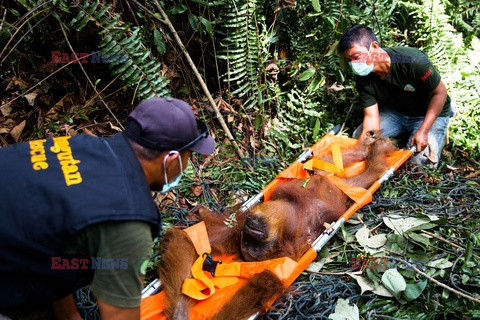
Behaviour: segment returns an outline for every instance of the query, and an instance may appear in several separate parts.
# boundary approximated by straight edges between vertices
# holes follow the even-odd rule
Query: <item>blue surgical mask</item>
[[[366,76],[372,72],[374,67],[374,66],[373,62],[371,65],[367,65],[366,62],[358,62],[352,63],[350,60],[349,64],[354,74],[358,75],[359,76]]]
[[[161,191],[159,191],[163,194],[167,193],[167,192],[176,187],[179,183],[183,174],[183,170],[181,157],[179,152],[177,151],[171,151],[170,153],[166,155],[163,161],[164,175],[165,184],[163,186]],[[176,154],[176,153],[179,155],[178,158],[179,159],[180,173],[173,181],[169,183],[168,180],[166,166],[166,161],[169,156]]]
[[[372,72],[374,67],[373,61],[371,65],[367,65],[366,62],[359,62],[361,61],[355,62],[350,61],[348,62],[354,74],[360,76],[366,76]],[[368,55],[370,53],[371,45],[368,51]]]

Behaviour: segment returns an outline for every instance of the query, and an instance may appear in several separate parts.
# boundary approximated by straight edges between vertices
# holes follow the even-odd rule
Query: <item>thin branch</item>
[[[116,121],[122,130],[124,130],[125,129],[114,113],[110,109],[107,104],[100,95],[95,86],[86,72],[83,67],[79,59],[76,59],[77,62],[93,89],[96,93],[109,112]],[[71,44],[68,39],[68,37],[64,28],[62,24],[60,22],[59,24],[60,26],[64,35],[66,41],[72,53],[77,51],[74,50]]]
[[[154,3],[162,16],[164,20],[174,37],[177,43],[181,49],[198,80],[210,103],[214,110],[217,118],[225,133],[230,141],[236,149],[238,155],[243,159],[244,156],[234,138],[230,131],[213,98],[209,91],[207,86],[197,69],[195,65],[182,42],[177,33],[175,29],[171,23],[168,17],[157,0],[154,0]]]
[[[402,263],[410,268],[411,268],[417,273],[423,276],[429,280],[430,281],[460,296],[476,303],[480,304],[480,300],[476,298],[461,292],[446,285],[433,278],[427,274],[418,269],[414,264],[410,264],[409,262],[399,258],[395,257],[390,257],[388,258]]]
[[[435,234],[424,230],[421,230],[421,232],[435,238],[452,246],[463,251],[467,250],[461,246],[454,243]],[[473,254],[473,255],[476,259],[480,259],[480,257],[477,255]]]
[[[0,53],[0,57],[3,57],[2,56],[9,46],[15,37],[20,31],[22,27],[26,24],[32,19],[45,11],[47,11],[47,9],[43,9],[30,17],[20,26],[10,38]],[[47,17],[49,16],[49,14],[45,16],[39,21],[29,30],[25,33],[9,52],[0,62],[0,66],[2,64],[9,55],[14,49],[29,32],[42,21]]]

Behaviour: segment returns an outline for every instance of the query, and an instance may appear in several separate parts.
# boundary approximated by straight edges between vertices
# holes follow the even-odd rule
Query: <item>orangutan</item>
[[[203,207],[196,210],[196,217],[205,222],[212,249],[212,255],[228,254],[235,255],[237,261],[259,261],[285,256],[298,260],[324,230],[324,223],[336,221],[347,209],[348,197],[322,175],[313,175],[305,185],[305,180],[293,179],[278,186],[273,192],[269,200],[254,206],[246,212],[236,212],[237,224],[231,229],[225,223],[227,217],[212,212]],[[183,279],[191,277],[191,266],[198,257],[186,233],[177,228],[170,228],[166,233],[161,247],[163,260],[159,267],[159,275],[167,297],[167,305],[166,314],[169,319],[187,319],[193,300],[181,293]],[[281,294],[285,289],[283,284],[272,272],[265,270],[251,278],[212,319],[245,319],[266,306],[267,302]],[[367,188],[387,170],[386,156],[396,150],[389,139],[380,137],[380,132],[370,132],[353,148],[342,152],[345,165],[360,160],[366,160],[367,164],[364,172],[357,176],[343,180],[349,184]]]

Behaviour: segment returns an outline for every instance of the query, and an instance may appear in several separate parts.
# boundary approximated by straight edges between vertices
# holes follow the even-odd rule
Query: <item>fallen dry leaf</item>
[[[24,129],[26,124],[26,120],[24,120],[17,125],[11,130],[10,135],[14,138],[15,142],[18,142],[21,134],[22,133]]]
[[[201,185],[194,185],[191,190],[194,195],[198,197],[199,196],[203,193],[203,189]]]
[[[480,170],[478,170],[476,171],[471,173],[466,176],[466,178],[475,178],[480,176]]]
[[[34,104],[35,98],[37,97],[38,93],[39,92],[31,92],[33,93],[26,94],[25,97],[27,100],[29,106],[33,106]]]
[[[8,119],[6,120],[0,124],[0,134],[3,133],[9,133],[11,129],[15,126],[15,121],[11,119]]]
[[[12,107],[9,105],[5,105],[4,107],[0,108],[1,113],[6,117],[6,116],[10,115],[11,111],[12,111]]]

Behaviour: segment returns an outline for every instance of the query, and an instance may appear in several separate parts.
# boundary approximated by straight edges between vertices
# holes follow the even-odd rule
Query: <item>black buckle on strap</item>
[[[203,256],[207,256],[203,263],[202,270],[209,272],[213,276],[215,276],[215,273],[217,264],[221,264],[223,262],[220,260],[214,260],[210,254],[206,253],[204,253]]]

